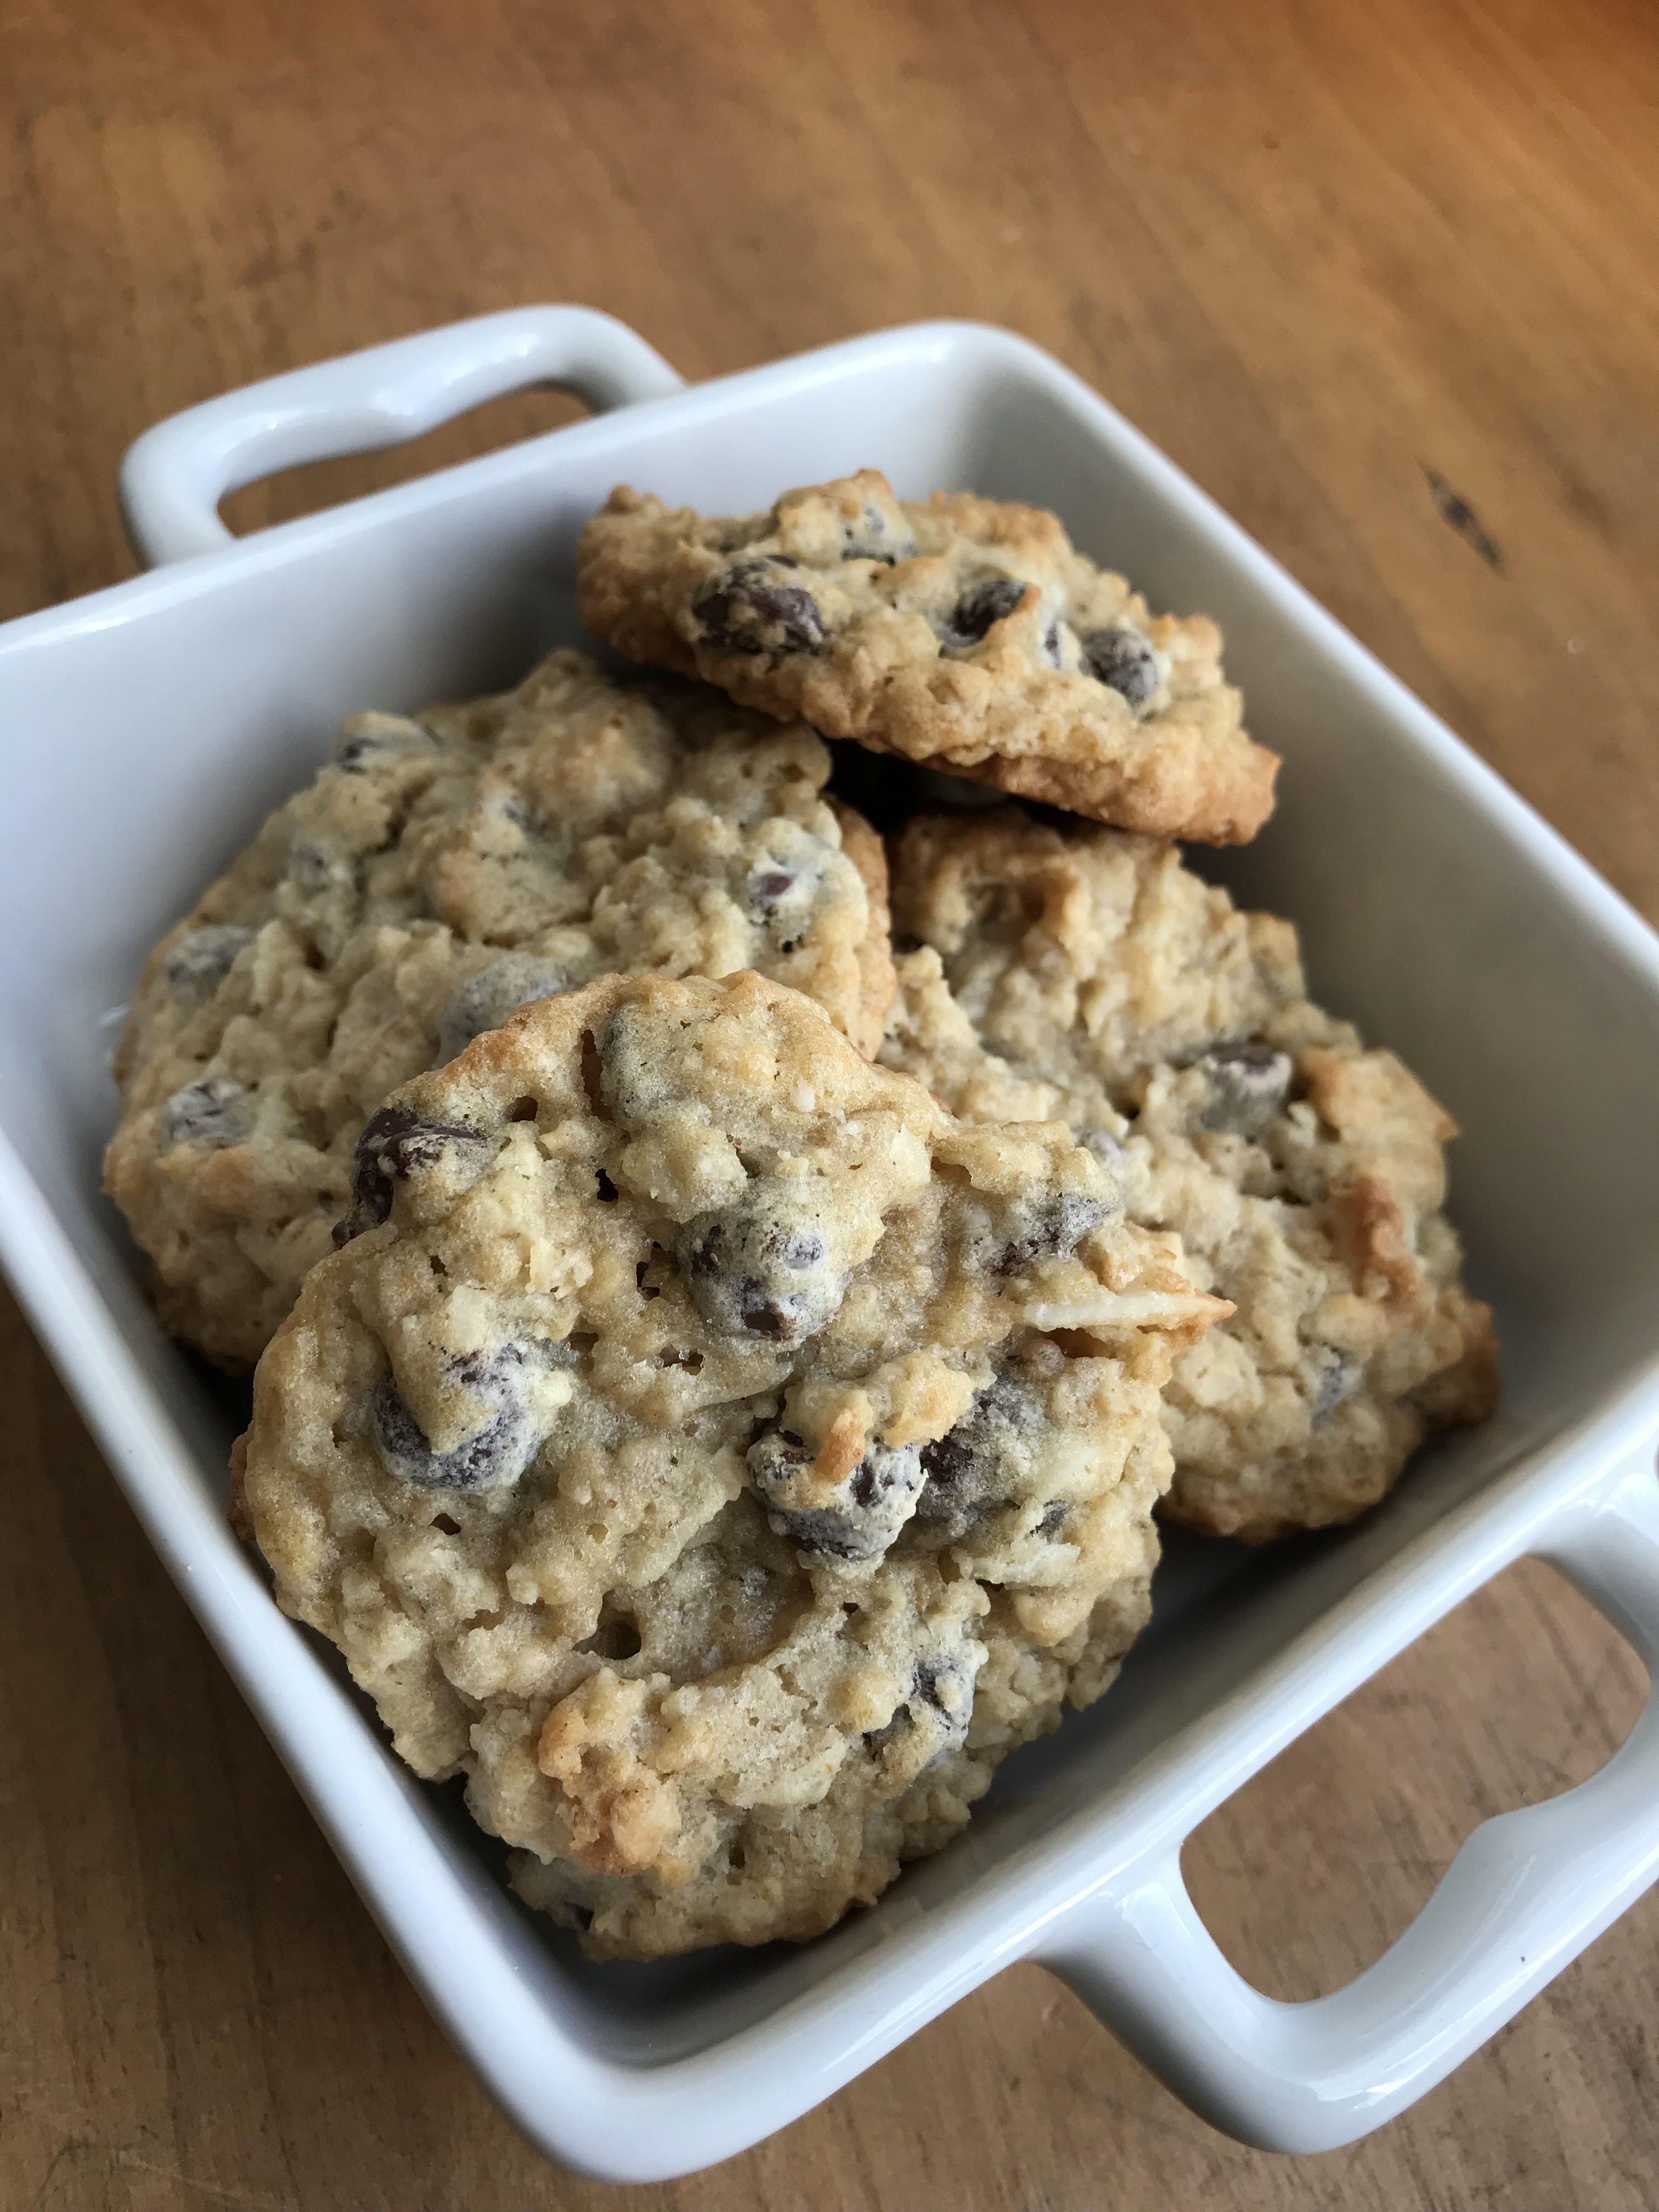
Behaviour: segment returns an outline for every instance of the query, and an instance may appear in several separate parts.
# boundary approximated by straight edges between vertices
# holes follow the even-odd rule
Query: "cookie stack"
[[[622,489],[586,530],[579,586],[593,635],[650,668],[621,678],[560,652],[507,697],[349,723],[333,757],[151,955],[117,1063],[124,1107],[106,1166],[171,1331],[224,1367],[256,1368],[252,1419],[236,1451],[236,1516],[271,1565],[279,1603],[333,1638],[416,1772],[465,1776],[475,1815],[515,1848],[515,1886],[605,1957],[819,1933],[958,1829],[1006,1753],[1103,1692],[1149,1611],[1158,1508],[1199,1528],[1253,1540],[1352,1517],[1386,1491],[1429,1427],[1483,1418],[1497,1387],[1489,1314],[1465,1295],[1443,1197],[1448,1119],[1403,1066],[1307,1000],[1290,925],[1241,911],[1182,864],[1175,838],[1240,842],[1267,816],[1277,762],[1246,734],[1212,623],[1164,617],[1073,550],[1053,516],[962,495],[908,504],[872,471],[717,521]],[[830,738],[849,739],[895,864],[866,817],[834,793]]]

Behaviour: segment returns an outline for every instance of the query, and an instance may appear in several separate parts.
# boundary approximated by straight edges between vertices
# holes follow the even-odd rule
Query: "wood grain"
[[[119,452],[149,421],[249,378],[452,317],[537,298],[582,299],[623,316],[694,377],[926,313],[979,316],[1025,331],[1104,390],[1440,710],[1648,915],[1659,917],[1659,40],[1641,0],[1373,0],[1366,9],[1171,0],[1157,10],[1038,0],[847,0],[816,6],[395,0],[15,0],[0,19],[6,182],[0,289],[8,403],[0,422],[0,613],[21,613],[130,574],[112,490]],[[1453,2080],[1376,2137],[1322,2160],[1281,2161],[1239,2148],[1193,2121],[1046,1975],[1009,1972],[782,2136],[711,2174],[665,2188],[617,2192],[556,2173],[512,2133],[426,2017],[148,1548],[14,1308],[0,1322],[5,1513],[0,1516],[0,2208],[633,2207],[645,2212],[866,2205],[883,2212],[1096,2212],[1096,2207],[1650,2209],[1659,2198],[1659,1899],[1643,1904]],[[1194,1892],[1233,1957],[1274,1995],[1334,1987],[1396,1934],[1476,1820],[1581,1779],[1628,1728],[1645,1686],[1626,1648],[1545,1570],[1526,1567],[1493,1585],[1261,1775],[1188,1844]],[[399,455],[301,471],[230,503],[245,528],[544,427],[562,402],[506,401]]]

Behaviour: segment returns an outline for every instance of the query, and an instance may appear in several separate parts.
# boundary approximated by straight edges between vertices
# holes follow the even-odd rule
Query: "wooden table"
[[[693,378],[922,314],[981,316],[1024,331],[1093,380],[1228,507],[1650,915],[1659,914],[1659,659],[1655,658],[1659,46],[1642,0],[1370,0],[1367,6],[1168,0],[1158,9],[1037,0],[840,0],[837,5],[413,1],[16,0],[0,24],[10,216],[0,232],[0,339],[5,362],[0,613],[22,613],[129,574],[112,488],[120,451],[148,422],[234,384],[416,327],[527,300],[589,301],[633,322]],[[1329,2157],[1292,2163],[1240,2148],[1200,2126],[1040,1971],[1008,1972],[780,2138],[713,2173],[666,2188],[615,2192],[558,2174],[526,2149],[453,2056],[411,1992],[147,1547],[15,1310],[3,1314],[0,1638],[0,2207],[310,2208],[879,2208],[879,2212],[1141,2212],[1141,2207],[1642,2209],[1659,2203],[1659,1898],[1640,1905],[1454,2079],[1376,2136]],[[1541,1567],[1506,1575],[1277,1762],[1192,1840],[1194,1893],[1231,1955],[1273,1994],[1307,1996],[1344,1980],[1399,1931],[1474,1821],[1593,1771],[1632,1722],[1644,1683],[1626,1648]],[[503,403],[397,457],[309,470],[231,503],[241,527],[302,510],[560,419],[557,400]]]

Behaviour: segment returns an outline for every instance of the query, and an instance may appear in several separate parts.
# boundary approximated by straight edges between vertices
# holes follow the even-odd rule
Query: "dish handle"
[[[1105,1892],[1084,1897],[1036,1952],[1158,2075],[1201,2116],[1243,2141],[1282,2153],[1328,2150],[1371,2130],[1421,2096],[1510,2018],[1659,1876],[1659,1702],[1650,1697],[1632,1735],[1599,1773],[1553,1799],[1487,1820],[1468,1838],[1418,1918],[1375,1964],[1342,1990],[1304,2003],[1273,2001],[1251,1987],[1229,1963],[1196,1913],[1180,1873],[1181,1843],[1164,1839]],[[1528,1548],[1559,1568],[1628,1639],[1653,1674],[1659,1665],[1659,1491],[1650,1442],[1588,1496],[1571,1502]]]
[[[236,390],[171,416],[142,434],[126,452],[119,472],[119,498],[129,535],[142,561],[153,567],[221,550],[233,540],[216,508],[227,494],[282,469],[404,443],[485,402],[525,388],[552,386],[572,390],[597,412],[667,395],[684,387],[681,377],[642,337],[616,319],[586,307],[544,304],[477,317],[312,365]]]

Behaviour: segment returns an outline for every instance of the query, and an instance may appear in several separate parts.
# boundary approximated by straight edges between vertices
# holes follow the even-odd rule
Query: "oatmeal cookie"
[[[513,693],[410,717],[366,714],[346,726],[330,766],[270,818],[252,844],[155,951],[139,986],[117,1063],[123,1115],[106,1159],[106,1185],[155,1268],[157,1304],[167,1328],[226,1367],[252,1366],[346,1208],[352,1148],[365,1116],[396,1084],[451,1057],[523,1002],[615,970],[720,975],[751,967],[813,995],[863,1051],[874,1054],[893,988],[881,845],[858,816],[823,793],[830,761],[822,740],[799,722],[783,726],[669,679],[620,686],[580,654],[556,653]]]
[[[1243,911],[1186,868],[1171,846],[1109,830],[1056,831],[1010,811],[1000,816],[915,822],[896,845],[896,930],[920,948],[900,961],[901,988],[884,1054],[965,1119],[1003,1122],[1059,1116],[1120,1174],[1131,1219],[1177,1235],[1193,1279],[1234,1304],[1233,1315],[1180,1356],[1163,1408],[1177,1468],[1164,1512],[1198,1528],[1255,1541],[1351,1518],[1384,1495],[1428,1429],[1483,1419],[1495,1401],[1498,1366],[1489,1308],[1463,1292],[1458,1240],[1443,1210],[1450,1120],[1392,1053],[1374,1049],[1306,997],[1294,929],[1274,916]]]
[[[715,1942],[815,1935],[955,1832],[1003,1754],[1104,1687],[1147,1610],[1154,1501],[1170,1468],[1157,1405],[1172,1358],[1225,1308],[1190,1287],[1162,1240],[1125,1224],[1112,1175],[1058,1124],[1006,1129],[958,1124],[916,1084],[862,1060],[815,1004],[750,974],[720,981],[612,977],[529,1006],[375,1112],[358,1141],[348,1243],[314,1270],[257,1370],[252,1426],[240,1449],[238,1512],[272,1566],[279,1603],[335,1641],[418,1773],[465,1776],[476,1817],[519,1850],[518,1885],[602,1955],[657,1955]]]
[[[581,612],[592,634],[635,658],[705,678],[741,702],[781,716],[799,714],[825,732],[1132,830],[1223,843],[1248,842],[1270,814],[1277,757],[1246,736],[1239,694],[1222,679],[1219,631],[1206,617],[1154,617],[1126,582],[1074,551],[1059,520],[1042,510],[958,494],[902,503],[878,471],[786,494],[767,514],[712,520],[621,487],[585,530],[578,561]]]

